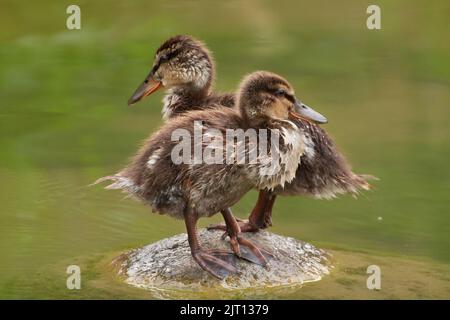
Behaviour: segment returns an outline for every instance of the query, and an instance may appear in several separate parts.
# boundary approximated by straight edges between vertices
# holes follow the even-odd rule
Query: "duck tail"
[[[118,189],[118,188],[114,186],[120,180],[120,176],[118,175],[111,175],[109,176],[101,177],[91,184],[88,186],[93,186],[104,182],[107,181],[112,181],[113,183],[105,187],[105,189]]]
[[[360,190],[370,190],[375,189],[373,185],[369,183],[369,181],[374,180],[379,180],[378,178],[372,175],[364,174],[353,174],[353,176],[351,180],[351,187],[347,190],[350,192],[355,196],[357,196],[360,192]]]
[[[112,183],[106,186],[105,189],[112,190],[119,189],[133,193],[137,191],[138,188],[134,182],[130,179],[119,174],[114,174],[116,175],[113,175],[102,177],[98,179],[93,183],[90,186],[96,185],[100,183],[102,183],[106,181],[112,181]]]

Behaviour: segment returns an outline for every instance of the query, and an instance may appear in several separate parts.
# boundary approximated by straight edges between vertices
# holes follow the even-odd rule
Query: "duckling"
[[[127,104],[132,105],[138,102],[160,89],[165,88],[166,92],[163,102],[162,114],[165,121],[184,114],[189,111],[200,110],[205,110],[218,107],[235,107],[235,95],[232,93],[227,93],[221,94],[212,92],[215,72],[215,65],[213,57],[210,51],[204,43],[194,37],[186,35],[177,35],[166,40],[156,51],[153,64],[149,73],[141,84],[135,91],[129,99]],[[251,252],[245,252],[242,257],[252,262],[259,263],[259,259],[255,259]],[[231,209],[227,208],[222,214],[227,213],[231,213]]]
[[[230,93],[220,94],[212,93],[212,87],[215,71],[214,61],[210,52],[206,46],[198,40],[186,35],[179,35],[171,38],[164,42],[156,52],[155,61],[149,74],[129,100],[129,104],[133,104],[141,100],[162,87],[166,88],[167,93],[164,99],[163,118],[167,120],[193,110],[203,110],[219,106],[235,107],[235,95]],[[371,187],[366,180],[372,176],[354,174],[345,158],[338,150],[334,142],[324,129],[317,124],[328,122],[321,114],[315,114],[311,120],[303,119],[294,121],[298,127],[309,139],[309,149],[308,155],[303,155],[297,170],[296,177],[291,183],[273,190],[260,190],[257,202],[250,215],[248,220],[238,220],[242,232],[254,232],[272,226],[272,209],[277,195],[291,195],[311,196],[317,198],[332,198],[344,193],[358,194],[359,190],[367,190]],[[226,230],[226,225],[213,225],[208,228]],[[309,108],[302,102],[302,108]]]
[[[173,119],[165,124],[147,140],[128,166],[117,174],[100,179],[96,182],[113,181],[106,189],[121,189],[148,204],[156,212],[185,220],[189,243],[194,260],[206,271],[220,279],[237,272],[235,262],[242,246],[253,252],[263,265],[267,263],[264,251],[242,236],[238,223],[228,209],[253,188],[270,190],[289,182],[294,178],[300,160],[308,145],[305,137],[292,121],[311,116],[312,110],[303,110],[295,96],[291,85],[280,76],[267,72],[260,71],[247,76],[240,85],[236,109],[215,105],[208,110],[192,111]],[[252,130],[269,129],[271,134],[260,139],[267,139],[266,145],[271,146],[271,137],[274,132],[280,132],[279,146],[264,154],[258,154],[258,162],[229,162],[209,164],[202,162],[197,164],[189,154],[189,161],[178,163],[174,162],[173,154],[178,154],[178,140],[173,138],[173,132],[187,132],[188,142],[194,151],[197,146],[204,152],[207,147],[202,141],[195,141],[195,123],[201,123],[203,132],[211,140],[222,141],[224,134],[231,129]],[[211,216],[221,211],[230,237],[231,250],[203,249],[198,239],[196,226],[198,218]],[[256,145],[249,145],[245,150],[247,156]],[[274,163],[278,169],[267,174],[268,170]],[[218,150],[225,147],[221,145]]]

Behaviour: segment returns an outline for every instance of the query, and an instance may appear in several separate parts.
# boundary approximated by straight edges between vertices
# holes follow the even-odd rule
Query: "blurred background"
[[[178,34],[190,34],[205,41],[214,54],[217,64],[216,91],[233,91],[244,74],[260,68],[281,74],[293,84],[299,97],[330,119],[325,127],[352,164],[355,172],[372,174],[380,178],[373,191],[364,193],[357,199],[346,197],[330,201],[301,198],[279,198],[274,209],[274,225],[271,231],[304,240],[331,251],[336,256],[336,271],[321,284],[312,284],[290,294],[290,298],[360,298],[450,298],[450,40],[450,1],[347,1],[339,3],[321,0],[311,1],[173,1],[54,1],[24,2],[0,0],[0,298],[152,298],[149,294],[123,286],[109,276],[108,261],[123,250],[140,246],[184,231],[184,222],[150,213],[149,209],[119,193],[87,186],[99,177],[112,173],[122,167],[144,139],[161,124],[162,91],[129,108],[125,102],[148,73],[156,49],[168,37]],[[371,293],[365,287],[365,268],[370,264],[380,264],[384,279],[382,291]],[[65,290],[66,268],[70,264],[81,264],[83,290],[76,292]],[[75,3],[81,7],[81,30],[66,30],[66,7]],[[381,6],[381,30],[367,30],[368,4]],[[241,218],[247,217],[256,200],[256,192],[251,192],[232,209]],[[221,220],[218,216],[200,222],[204,226]]]

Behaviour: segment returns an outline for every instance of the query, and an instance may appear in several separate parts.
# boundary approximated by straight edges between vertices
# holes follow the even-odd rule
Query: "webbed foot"
[[[236,263],[237,259],[234,253],[230,251],[226,250],[210,249],[212,250],[200,249],[191,253],[195,260],[204,270],[208,272],[212,275],[222,280],[231,274],[237,273]]]
[[[240,235],[231,235],[230,238],[230,242],[233,252],[239,257],[253,263],[258,264],[262,266],[267,266],[267,262],[269,259],[274,257],[274,255],[268,251],[256,245],[252,242],[245,238]]]

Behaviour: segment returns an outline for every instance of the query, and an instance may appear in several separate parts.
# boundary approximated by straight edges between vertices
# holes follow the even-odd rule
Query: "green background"
[[[335,253],[338,262],[335,272],[321,283],[308,285],[290,294],[290,298],[361,298],[450,298],[450,240],[450,89],[450,2],[442,1],[242,1],[75,1],[81,8],[82,30],[66,30],[66,7],[74,1],[0,1],[0,298],[108,298],[153,297],[145,291],[122,286],[105,264],[121,251],[149,243],[185,231],[183,222],[150,213],[150,209],[117,193],[87,186],[99,177],[114,172],[123,166],[144,139],[161,124],[162,93],[157,93],[133,107],[127,107],[126,101],[149,70],[155,50],[165,39],[176,34],[190,34],[205,41],[211,49],[217,62],[216,91],[232,91],[246,72],[264,69],[281,74],[294,85],[298,97],[328,117],[327,130],[353,165],[355,172],[372,174],[380,178],[373,191],[365,193],[356,200],[348,196],[330,201],[291,197],[278,199],[274,209],[274,232],[308,241]],[[365,286],[365,268],[372,263],[380,264],[385,279],[382,291],[369,293]],[[81,264],[83,272],[83,290],[75,292],[65,289],[65,267],[70,264]],[[369,31],[366,26],[366,8],[370,3],[381,6],[382,30]],[[256,200],[256,192],[250,192],[233,209],[238,216],[246,218]],[[221,220],[217,217],[200,221],[203,226]]]

